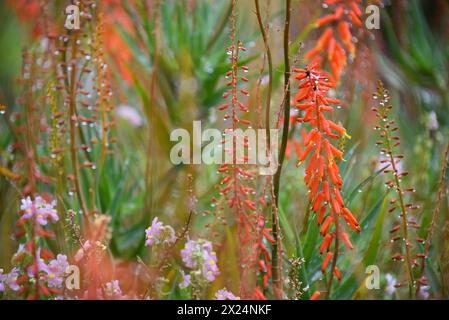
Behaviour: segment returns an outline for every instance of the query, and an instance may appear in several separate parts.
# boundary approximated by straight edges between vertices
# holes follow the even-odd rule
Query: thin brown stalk
[[[439,215],[442,201],[445,193],[445,180],[446,174],[449,158],[449,144],[448,142],[443,159],[442,169],[438,188],[438,192],[437,197],[435,201],[435,206],[433,210],[432,215],[431,221],[429,226],[427,236],[425,240],[425,244],[423,252],[424,257],[422,261],[420,273],[417,283],[416,292],[418,294],[422,286],[425,272],[426,264],[426,260],[429,253],[432,238],[435,226],[436,221]]]
[[[151,78],[150,91],[150,102],[149,109],[147,115],[148,127],[146,168],[145,169],[145,193],[146,191],[145,200],[145,215],[151,209],[153,200],[153,193],[151,177],[151,171],[152,161],[154,153],[151,142],[153,130],[152,129],[154,110],[156,102],[156,93],[157,73],[159,64],[160,48],[160,10],[161,2],[156,0],[154,11],[155,27],[154,31],[155,35],[155,44],[153,62],[153,66]],[[154,165],[154,159],[153,162]]]
[[[78,33],[74,31],[73,36],[71,59],[74,63],[70,62],[68,63],[72,65],[70,88],[69,118],[70,128],[70,146],[71,160],[74,179],[75,188],[77,196],[84,214],[88,215],[89,212],[85,203],[84,197],[81,190],[79,178],[79,173],[77,157],[76,136],[76,102],[77,89],[76,88],[77,79],[76,78],[76,63],[75,63],[78,50],[77,41],[78,37]]]
[[[276,209],[278,208],[279,198],[280,182],[283,164],[285,159],[285,155],[288,138],[290,118],[290,69],[289,46],[289,33],[291,9],[291,0],[286,0],[286,11],[284,25],[284,58],[285,72],[284,70],[285,99],[283,104],[284,112],[284,118],[282,139],[279,157],[279,164],[278,169],[274,177],[274,192]],[[277,290],[282,291],[282,266],[279,255],[279,232],[278,217],[276,213],[279,210],[274,210],[272,219],[273,221],[273,238],[275,239],[275,243],[273,246],[273,284]]]

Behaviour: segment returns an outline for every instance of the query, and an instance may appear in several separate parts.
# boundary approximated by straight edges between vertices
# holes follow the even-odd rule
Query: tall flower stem
[[[401,215],[403,233],[405,241],[406,262],[409,278],[409,282],[410,298],[414,297],[413,296],[413,290],[414,276],[412,268],[412,263],[410,249],[408,243],[409,243],[409,239],[407,223],[407,213],[403,194],[402,189],[401,182],[397,174],[395,174],[394,177],[395,184],[398,191],[398,195],[400,203]],[[393,172],[398,172],[396,166],[391,146],[390,138],[388,130],[385,127],[385,137],[386,145],[392,166]]]
[[[276,208],[278,208],[279,200],[279,196],[280,182],[283,164],[285,159],[285,154],[288,140],[290,117],[290,70],[289,47],[289,32],[291,9],[291,0],[286,0],[286,11],[284,23],[284,63],[285,67],[284,74],[285,97],[284,102],[284,119],[281,146],[279,154],[279,164],[278,169],[274,177],[274,193]],[[275,241],[272,254],[273,262],[273,281],[274,285],[278,290],[282,291],[281,266],[279,252],[279,239],[278,210],[274,210],[272,215],[273,231],[273,237]]]
[[[74,31],[73,36],[73,42],[72,47],[71,60],[74,62],[69,64],[72,68],[71,72],[70,89],[69,115],[70,131],[70,150],[72,167],[74,179],[75,188],[77,196],[84,214],[88,215],[89,214],[80,186],[78,164],[77,158],[76,135],[76,123],[77,119],[76,112],[76,96],[77,92],[76,85],[77,81],[76,74],[76,58],[78,49],[77,44],[78,37],[78,33]]]
[[[154,109],[156,106],[156,94],[157,74],[159,65],[160,47],[160,9],[161,5],[160,1],[155,1],[154,16],[155,22],[154,33],[155,45],[153,59],[153,68],[151,77],[150,92],[150,100],[149,109],[147,113],[148,130],[147,153],[145,173],[145,214],[148,214],[148,210],[152,210],[153,196],[152,175],[151,177],[152,168],[155,164],[154,156],[154,152],[151,141],[153,132],[153,123]]]
[[[372,96],[379,101],[379,108],[373,108],[381,123],[375,128],[381,132],[382,140],[375,143],[383,146],[382,152],[388,160],[384,161],[389,163],[389,168],[383,173],[391,173],[392,179],[386,183],[388,188],[394,188],[398,195],[398,201],[395,199],[389,202],[394,205],[390,210],[390,213],[399,208],[400,212],[400,222],[391,232],[392,234],[402,228],[402,235],[395,238],[397,240],[402,240],[405,246],[405,261],[407,273],[409,290],[409,298],[414,298],[414,292],[415,280],[413,270],[413,266],[417,264],[412,257],[409,230],[409,220],[408,208],[412,209],[416,207],[410,204],[406,204],[404,196],[404,192],[410,191],[415,189],[404,189],[401,183],[401,177],[407,174],[399,172],[398,164],[404,156],[395,155],[394,148],[400,145],[400,140],[399,136],[394,136],[399,127],[393,127],[395,121],[389,119],[389,113],[392,108],[388,91],[384,88],[383,83],[379,80],[377,92]],[[392,257],[393,261],[404,260],[400,252]]]
[[[416,288],[416,293],[419,293],[421,287],[426,281],[424,276],[425,272],[427,255],[428,255],[435,226],[436,220],[440,212],[441,203],[445,192],[445,181],[448,164],[449,158],[449,144],[448,142],[444,155],[443,159],[443,163],[441,173],[439,184],[437,197],[435,201],[435,206],[433,210],[432,215],[431,221],[429,226],[427,236],[425,240],[425,244],[423,254],[423,258],[419,277]]]

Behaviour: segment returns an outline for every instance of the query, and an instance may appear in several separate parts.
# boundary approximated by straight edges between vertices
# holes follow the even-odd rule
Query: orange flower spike
[[[328,120],[328,125],[329,123],[330,128],[337,132],[350,138],[350,137],[347,133],[346,129],[330,120]]]
[[[325,161],[323,157],[322,156],[319,160],[318,171],[318,176],[320,179],[321,180],[324,176],[325,165]]]
[[[342,16],[344,12],[344,7],[340,6],[335,10],[334,16],[335,20],[337,20],[341,19]]]
[[[320,225],[322,223],[324,216],[326,212],[326,206],[322,206],[320,210],[320,213],[318,214],[317,221],[318,225]]]
[[[324,192],[326,202],[330,202],[330,194],[329,185],[328,181],[324,181],[323,184],[322,189],[323,187],[323,194]]]
[[[324,237],[322,244],[320,248],[320,254],[321,254],[329,248],[331,243],[332,243],[333,238],[333,234],[331,232]]]
[[[296,154],[299,160],[300,156],[301,158],[302,152],[302,148],[300,142],[298,140],[294,140],[294,149]]]
[[[357,221],[350,211],[346,208],[343,208],[343,216],[345,219],[354,230],[358,233],[360,232],[360,227]]]
[[[334,161],[333,154],[330,143],[329,142],[326,138],[323,142],[324,146],[324,150],[325,150],[330,163],[334,163],[332,162]]]
[[[307,146],[314,140],[315,136],[318,132],[318,129],[315,128],[310,131],[309,135],[306,135],[305,139],[304,140],[304,145]]]
[[[353,1],[352,3],[351,1],[351,7],[353,11],[357,16],[361,17],[363,14],[359,6]]]
[[[334,186],[333,191],[333,192],[337,201],[340,206],[344,206],[344,202],[340,192],[337,187],[336,189]]]
[[[329,28],[327,28],[319,39],[318,39],[316,47],[317,49],[322,50],[326,47],[331,39],[333,39],[333,30],[330,26]]]
[[[303,162],[307,157],[314,147],[313,144],[309,144],[307,147],[299,160],[299,164]]]
[[[338,29],[338,31],[343,43],[347,48],[350,53],[353,54],[355,53],[355,47],[352,40],[352,35],[350,30],[349,23],[345,21],[343,21],[339,24]]]
[[[343,159],[343,152],[338,149],[332,145],[330,145],[331,150],[333,154],[336,157],[340,159]]]
[[[355,25],[359,27],[363,27],[363,25],[359,17],[352,11],[350,11],[349,14],[349,16],[351,20]]]
[[[335,21],[335,15],[333,14],[330,14],[326,15],[317,20],[315,24],[316,27],[319,28],[334,21]]]
[[[316,213],[319,209],[320,208],[322,203],[324,199],[324,196],[322,192],[320,192],[316,197],[314,202],[312,210]]]
[[[287,142],[285,154],[285,157],[288,159],[290,159],[291,153],[291,142],[290,140],[288,141]]]
[[[321,293],[319,291],[315,291],[312,295],[310,299],[311,300],[316,300],[320,297]]]
[[[320,229],[320,234],[323,235],[327,234],[327,232],[330,226],[330,224],[333,220],[331,216],[328,216],[323,223]]]
[[[346,21],[341,21],[338,26],[338,32],[340,36],[344,43],[351,41],[352,41],[352,35],[350,29],[349,23]]]
[[[338,267],[335,267],[334,274],[340,282],[341,279],[341,273]]]
[[[353,248],[353,246],[349,239],[348,235],[346,234],[348,233],[343,232],[341,235],[341,237],[343,241],[346,245],[348,248],[348,249],[352,250]]]
[[[332,203],[332,207],[335,213],[340,214],[341,210],[342,210],[341,206],[337,200],[336,198],[332,198],[331,203]]]
[[[325,273],[325,271],[328,265],[331,258],[332,258],[333,254],[332,252],[327,252],[327,253],[323,261],[321,269],[322,273]]]
[[[334,57],[336,41],[335,38],[333,38],[329,41],[328,54],[328,60],[331,61],[332,61]]]

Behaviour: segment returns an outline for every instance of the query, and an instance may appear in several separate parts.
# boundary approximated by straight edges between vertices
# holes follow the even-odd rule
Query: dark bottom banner
[[[325,319],[332,316],[345,316],[345,318],[371,316],[381,317],[385,316],[403,318],[409,315],[420,316],[425,316],[438,311],[437,309],[447,309],[449,305],[448,301],[234,301],[230,302],[218,301],[39,301],[0,301],[0,306],[4,314],[9,309],[16,314],[26,315],[48,314],[68,315],[79,318],[97,316],[104,318],[111,317],[127,320],[134,315],[148,319],[241,319],[301,319],[310,318]]]

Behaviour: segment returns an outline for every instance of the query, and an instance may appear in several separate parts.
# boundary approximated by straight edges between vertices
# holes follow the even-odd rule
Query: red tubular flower
[[[311,300],[316,300],[320,297],[321,293],[319,291],[315,291],[312,295],[310,299]]]
[[[334,109],[333,104],[339,104],[338,100],[327,96],[329,89],[335,87],[334,83],[329,80],[329,76],[323,72],[315,64],[303,69],[294,69],[295,77],[299,82],[299,90],[295,97],[297,108],[303,111],[303,117],[298,119],[299,122],[309,124],[311,128],[309,132],[302,129],[303,142],[305,149],[300,158],[300,163],[309,160],[306,167],[304,180],[309,190],[309,199],[312,211],[317,214],[317,221],[320,226],[320,233],[324,238],[320,248],[320,254],[327,252],[322,267],[324,273],[332,257],[337,257],[330,251],[332,244],[336,250],[336,242],[340,239],[352,250],[352,245],[347,234],[340,231],[339,221],[342,217],[356,233],[361,230],[356,219],[345,205],[341,193],[343,182],[340,176],[337,160],[343,158],[343,152],[332,144],[332,140],[338,140],[343,136],[347,136],[346,130],[341,126],[326,118],[325,114],[332,112]],[[334,261],[334,271],[338,279],[341,271],[336,271]]]
[[[356,49],[353,40],[353,32],[350,28],[359,29],[363,27],[361,20],[363,14],[360,8],[361,0],[324,0],[323,3],[326,7],[331,7],[332,13],[325,15],[317,20],[315,24],[316,28],[325,28],[315,47],[306,53],[305,58],[329,65],[334,82],[339,82],[341,74],[346,65],[349,56],[353,57],[356,53]]]
[[[232,212],[238,224],[240,276],[240,294],[242,298],[248,298],[254,295],[256,279],[251,276],[258,273],[253,270],[260,270],[268,277],[271,271],[269,261],[265,257],[259,258],[266,250],[262,243],[263,239],[270,241],[269,231],[265,229],[263,216],[260,220],[257,211],[257,201],[254,196],[253,179],[255,175],[252,167],[248,165],[249,159],[244,155],[249,147],[249,139],[245,137],[241,146],[237,138],[236,129],[245,130],[252,125],[249,120],[245,119],[245,114],[249,112],[248,105],[244,103],[245,98],[249,95],[249,91],[240,84],[245,84],[249,81],[245,76],[248,71],[248,67],[239,64],[239,60],[242,54],[247,50],[236,37],[236,0],[232,1],[231,37],[232,44],[226,49],[232,67],[226,74],[227,84],[227,90],[223,95],[224,102],[219,108],[224,114],[224,119],[229,125],[222,140],[224,152],[231,156],[232,161],[221,166],[219,170],[222,174],[222,179],[219,186],[221,195],[225,198],[227,206]],[[239,152],[238,148],[244,148],[243,153]],[[263,298],[259,295],[256,291],[256,297]],[[240,154],[242,158],[238,158]]]

